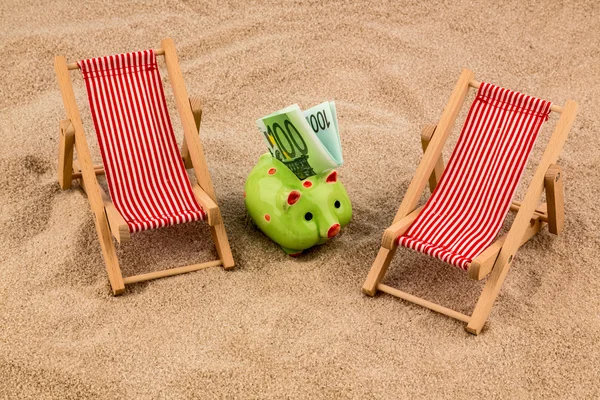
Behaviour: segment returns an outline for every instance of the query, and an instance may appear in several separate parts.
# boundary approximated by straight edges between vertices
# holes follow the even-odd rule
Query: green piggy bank
[[[352,215],[352,207],[345,188],[339,180],[336,171],[330,171],[301,180],[279,160],[266,153],[261,156],[257,164],[247,177],[244,194],[246,207],[253,221],[270,239],[279,244],[286,253],[292,256],[297,256],[305,249],[324,243],[338,234],[341,228],[348,224]]]

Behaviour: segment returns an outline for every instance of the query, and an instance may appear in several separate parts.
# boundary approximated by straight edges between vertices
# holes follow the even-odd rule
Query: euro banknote
[[[305,179],[316,174],[339,167],[343,164],[342,152],[336,110],[334,102],[324,102],[303,112],[296,103],[259,119],[256,123],[264,138],[266,144],[271,155],[283,163],[301,179]]]

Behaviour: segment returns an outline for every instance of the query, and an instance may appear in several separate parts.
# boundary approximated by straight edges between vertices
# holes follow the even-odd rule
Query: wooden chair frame
[[[212,238],[219,256],[218,260],[127,277],[122,276],[114,243],[111,238],[111,233],[119,243],[129,240],[129,230],[125,221],[108,196],[98,183],[96,176],[104,174],[104,165],[93,165],[78,107],[76,103],[69,71],[79,69],[77,63],[68,64],[64,56],[55,57],[54,66],[68,119],[60,121],[58,180],[62,189],[70,189],[73,179],[77,179],[88,197],[95,221],[96,228],[111,287],[114,295],[124,293],[125,285],[190,272],[209,267],[221,265],[227,270],[234,268],[234,261],[210,176],[199,135],[201,116],[201,102],[196,98],[188,98],[173,41],[169,39],[161,40],[161,48],[154,51],[156,55],[164,57],[178,112],[182,122],[184,137],[182,148],[182,155],[186,168],[193,168],[197,182],[192,186],[195,198],[207,214],[207,222],[210,228]],[[73,160],[74,146],[77,153],[77,160]]]
[[[408,188],[391,226],[384,232],[381,247],[362,288],[363,293],[372,296],[381,291],[414,303],[467,323],[466,330],[475,335],[480,333],[488,317],[517,250],[547,224],[550,232],[557,235],[563,230],[564,218],[563,178],[560,168],[556,163],[572,126],[579,106],[573,100],[568,100],[563,107],[552,105],[551,110],[561,114],[522,202],[513,202],[510,209],[517,214],[508,233],[500,237],[471,262],[468,267],[468,277],[480,280],[490,273],[473,313],[469,316],[401,291],[381,283],[397,248],[397,238],[407,230],[419,214],[422,208],[416,208],[422,194],[428,182],[432,193],[444,169],[442,150],[470,87],[478,88],[481,83],[476,81],[473,71],[464,68],[437,125],[427,125],[422,132],[422,144],[424,155]],[[547,203],[540,204],[541,196],[545,188]]]

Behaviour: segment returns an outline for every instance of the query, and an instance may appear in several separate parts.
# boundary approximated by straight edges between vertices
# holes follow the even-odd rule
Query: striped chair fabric
[[[482,83],[469,112],[456,146],[434,192],[415,221],[405,233],[398,238],[398,244],[427,254],[466,270],[472,260],[491,244],[498,233],[509,210],[514,194],[530,153],[543,123],[548,119],[551,103],[486,83]]]
[[[110,195],[114,204],[125,220],[131,233],[181,223],[204,219],[205,213],[195,199],[175,138],[167,106],[154,50],[143,51],[78,61],[86,84],[91,113],[94,124],[105,169]]]

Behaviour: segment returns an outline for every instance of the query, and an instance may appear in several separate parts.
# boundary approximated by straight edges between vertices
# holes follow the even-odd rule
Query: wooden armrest
[[[112,233],[116,240],[120,243],[124,243],[130,240],[131,236],[128,225],[107,194],[100,186],[99,188],[104,206],[105,212],[109,223],[109,227]]]
[[[126,222],[111,200],[107,193],[103,190],[101,186],[96,183],[101,197],[105,213],[108,220],[108,224],[112,234],[119,243],[123,243],[129,241],[131,237],[128,226]],[[85,183],[81,178],[81,171],[78,160],[73,160],[73,176],[79,177],[79,181],[82,189],[87,195],[87,190]]]
[[[197,183],[193,185],[193,191],[196,199],[199,204],[206,213],[207,215],[207,221],[209,226],[214,226],[221,222],[221,215],[218,206],[202,188],[201,188]]]
[[[403,218],[385,230],[382,240],[382,247],[392,250],[396,245],[396,239],[401,235],[406,232],[415,220],[420,213],[423,207],[419,207]]]

